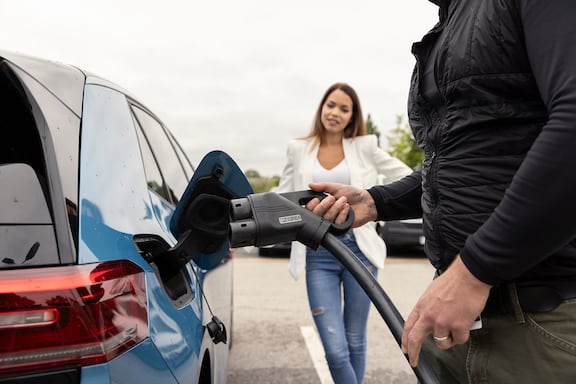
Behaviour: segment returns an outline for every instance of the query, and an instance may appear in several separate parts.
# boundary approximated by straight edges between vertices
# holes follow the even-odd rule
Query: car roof
[[[23,71],[40,83],[79,117],[81,117],[82,113],[83,94],[85,84],[92,84],[104,86],[118,91],[124,94],[135,102],[149,113],[158,118],[155,114],[150,111],[141,101],[130,92],[117,84],[91,72],[83,69],[76,66],[21,53],[4,50],[0,49],[0,62],[7,62]]]
[[[0,50],[0,59],[8,62],[14,66],[25,72],[41,84],[69,108],[77,115],[81,117],[83,90],[86,77],[84,72],[73,66],[53,61],[43,59],[23,54]]]

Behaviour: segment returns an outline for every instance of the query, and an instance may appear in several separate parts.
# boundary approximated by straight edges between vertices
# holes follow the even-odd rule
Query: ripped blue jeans
[[[306,259],[306,280],[309,303],[313,318],[323,345],[327,362],[335,384],[362,384],[366,365],[366,338],[368,314],[371,304],[370,299],[348,270],[344,268],[334,256],[322,247],[315,251],[308,248]],[[376,278],[377,270],[359,250],[352,232],[351,231],[339,238],[350,250],[356,254]]]

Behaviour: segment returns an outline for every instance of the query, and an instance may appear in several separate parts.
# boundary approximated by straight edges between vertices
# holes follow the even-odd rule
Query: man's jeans
[[[561,384],[576,383],[576,299],[568,300],[552,311],[541,313],[523,313],[517,300],[512,300],[512,311],[508,314],[483,316],[483,329],[471,331],[471,337],[468,342],[445,351],[441,351],[433,346],[433,341],[427,339],[426,348],[434,354],[438,360],[440,373],[439,377],[440,383],[454,383],[460,384],[471,383],[494,384],[524,383],[531,384]]]
[[[330,252],[321,247],[316,251],[308,249],[306,261],[306,280],[309,303],[316,326],[323,344],[329,368],[333,379],[336,384],[362,384],[366,363],[366,334],[368,314],[371,304],[370,299],[353,277]],[[351,231],[345,235],[339,238],[367,267],[376,276],[377,270],[360,251]]]

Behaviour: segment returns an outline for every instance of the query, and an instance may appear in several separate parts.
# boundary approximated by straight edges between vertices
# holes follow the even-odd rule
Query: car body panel
[[[18,89],[16,93],[28,103],[32,116],[31,124],[36,126],[44,153],[42,159],[47,177],[45,181],[57,246],[52,252],[57,258],[36,259],[34,267],[44,266],[98,263],[108,260],[128,260],[141,267],[145,281],[148,324],[141,324],[149,330],[148,338],[106,363],[81,367],[80,383],[197,383],[203,358],[209,355],[212,383],[225,383],[228,349],[226,344],[214,345],[204,325],[213,315],[205,313],[201,286],[206,278],[212,282],[205,292],[222,321],[231,321],[232,262],[228,258],[212,271],[206,272],[190,261],[180,272],[187,286],[185,294],[175,300],[169,296],[154,264],[135,243],[135,237],[143,235],[152,236],[167,248],[176,246],[177,240],[169,228],[176,204],[163,198],[149,188],[138,138],[136,121],[131,108],[135,104],[153,118],[158,118],[125,91],[108,81],[70,66],[8,52],[0,51],[3,72],[0,76],[12,77],[11,83]]]
[[[160,354],[154,347],[151,340],[146,340],[136,346],[128,353],[122,355],[108,363],[85,367],[81,369],[82,384],[104,384],[127,383],[154,383],[179,384],[173,376],[167,374],[168,370],[166,365]]]
[[[131,234],[146,233],[160,236],[172,247],[177,241],[171,234],[167,226],[173,211],[167,203],[147,188],[145,175],[140,154],[126,149],[138,147],[138,140],[133,126],[134,122],[125,96],[115,90],[99,85],[86,85],[82,133],[82,142],[103,141],[99,146],[82,146],[81,159],[80,212],[81,232],[80,241],[89,249],[93,251],[89,254],[80,252],[79,258],[81,262],[90,262],[90,254],[107,255],[112,259],[124,258],[133,261],[146,270],[150,328],[150,336],[165,362],[180,383],[198,375],[197,368],[204,330],[201,315],[202,302],[197,290],[196,277],[187,268],[187,277],[192,284],[194,294],[191,302],[180,309],[166,300],[166,294],[152,268],[144,261],[134,246]],[[93,239],[94,234],[108,234],[108,239]],[[93,249],[110,244],[110,249]],[[115,171],[119,167],[126,171],[121,173]],[[99,140],[105,134],[108,140]]]
[[[166,231],[166,227],[162,225],[162,216],[168,215],[167,208],[153,202],[145,182],[146,178],[139,152],[130,149],[138,149],[138,141],[126,97],[118,92],[106,87],[87,85],[86,90],[84,116],[81,141],[84,143],[99,142],[98,146],[83,145],[81,152],[82,162],[80,166],[80,172],[82,176],[80,188],[80,221],[85,213],[93,215],[104,224],[120,232],[131,233],[151,233],[169,236]],[[122,168],[124,172],[117,172],[117,168]],[[107,139],[101,140],[104,135]],[[174,238],[170,236],[172,243]]]

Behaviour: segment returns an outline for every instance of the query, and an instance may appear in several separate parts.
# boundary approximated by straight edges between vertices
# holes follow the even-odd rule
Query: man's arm
[[[576,237],[576,200],[573,195],[576,190],[576,107],[576,52],[574,48],[576,1],[558,0],[535,1],[518,0],[529,60],[540,93],[548,111],[548,119],[520,167],[500,204],[482,227],[467,240],[465,247],[461,251],[462,260],[476,277],[488,283],[495,284],[504,280],[513,280],[538,264]]]
[[[414,171],[413,173],[399,180],[389,184],[369,188],[367,192],[371,195],[376,206],[377,214],[377,220],[382,220],[387,221],[414,218],[418,218],[422,216],[421,196],[422,196],[422,179],[420,171]]]
[[[355,218],[353,227],[357,227],[370,221],[383,220],[391,220],[421,217],[421,177],[420,172],[415,172],[395,182],[381,186],[376,186],[367,190],[343,184],[333,183],[312,183],[308,186],[314,191],[327,193],[331,195],[321,201],[314,199],[307,204],[307,208],[311,210],[316,214],[323,217],[327,220],[340,224],[344,222],[347,216],[349,208],[353,209]]]

